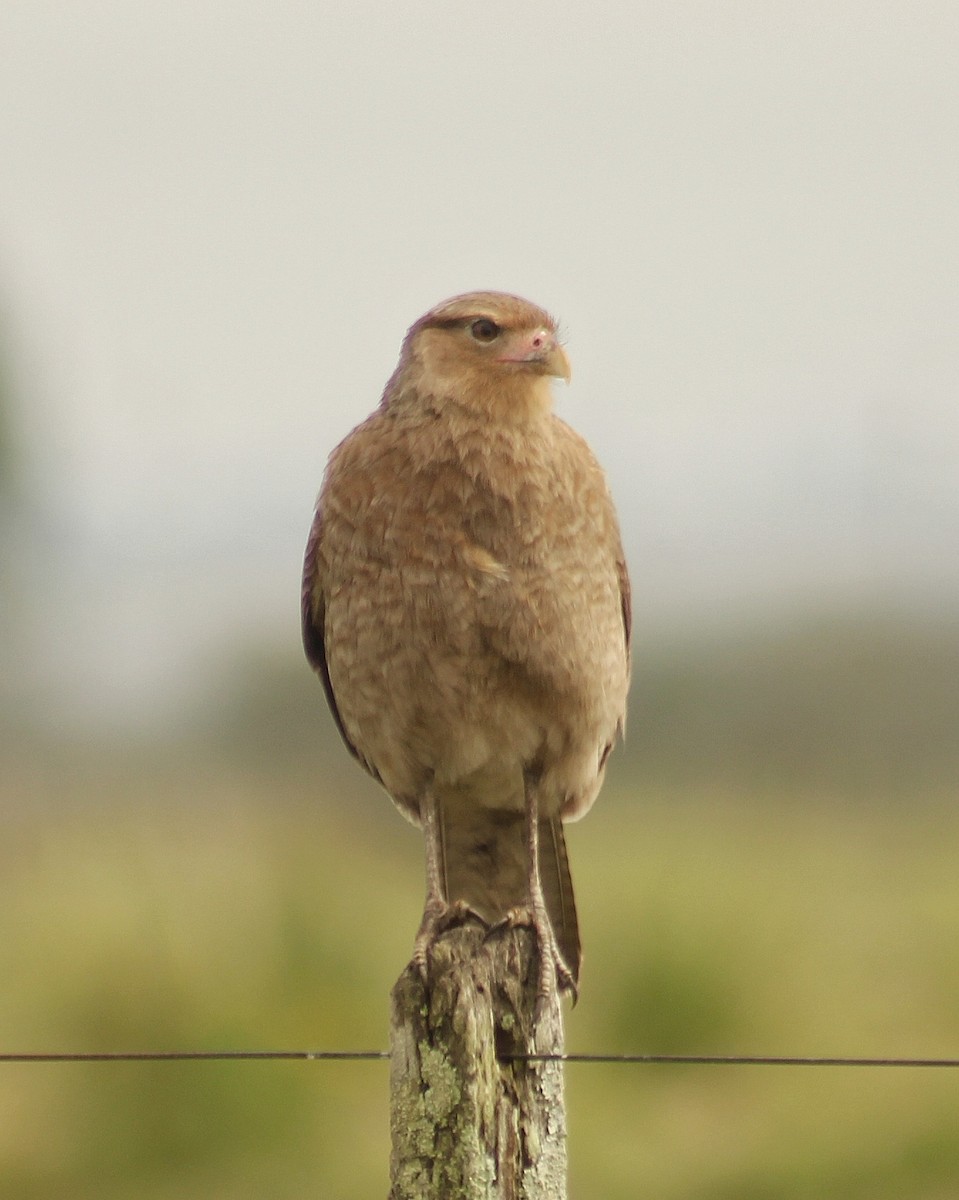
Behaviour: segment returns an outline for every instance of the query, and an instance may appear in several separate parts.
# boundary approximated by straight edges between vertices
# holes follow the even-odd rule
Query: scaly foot
[[[529,927],[534,931],[537,947],[537,1015],[541,1015],[546,1004],[556,990],[572,992],[574,1005],[578,996],[576,980],[561,954],[545,909],[538,910],[534,905],[511,909],[493,928]]]
[[[412,962],[419,972],[425,983],[428,979],[430,954],[433,945],[439,936],[447,930],[470,919],[474,919],[486,924],[466,902],[461,900],[450,903],[440,900],[428,899],[414,943]]]

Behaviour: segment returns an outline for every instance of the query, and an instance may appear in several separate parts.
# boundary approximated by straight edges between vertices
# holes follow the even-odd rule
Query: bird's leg
[[[445,884],[443,843],[438,801],[431,785],[425,791],[420,810],[421,825],[425,836],[427,892],[423,915],[414,943],[413,962],[426,982],[430,948],[438,935],[471,912],[463,901],[450,905]]]
[[[538,774],[524,771],[526,861],[527,871],[528,921],[536,935],[538,960],[537,1000],[540,1011],[558,984],[561,989],[571,989],[575,1000],[576,990],[575,978],[560,953],[550,921],[543,892],[539,867],[539,813]],[[512,923],[519,923],[521,914],[511,914]]]
[[[420,811],[420,818],[425,840],[427,892],[423,915],[414,943],[413,961],[425,980],[427,973],[429,948],[439,929],[439,925],[446,913],[447,903],[442,880],[442,848],[439,821],[438,802],[432,787],[428,787],[423,798]]]

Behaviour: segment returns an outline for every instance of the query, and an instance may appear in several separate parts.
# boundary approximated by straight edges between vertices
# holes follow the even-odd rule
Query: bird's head
[[[411,327],[406,337],[394,381],[436,401],[454,400],[457,404],[505,415],[548,410],[550,403],[549,378],[570,379],[570,363],[557,337],[556,323],[542,308],[511,294],[492,292],[474,292],[449,299],[430,310]]]

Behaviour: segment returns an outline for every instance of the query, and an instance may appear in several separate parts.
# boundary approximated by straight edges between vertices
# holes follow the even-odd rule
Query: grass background
[[[959,806],[959,639],[955,622],[855,615],[740,632],[704,644],[641,650],[629,738],[595,810],[569,833],[586,952],[580,1004],[566,1018],[571,1052],[959,1056]],[[176,742],[82,744],[7,717],[0,848],[0,1050],[13,1051],[276,1048],[385,1049],[389,990],[406,961],[422,904],[422,841],[337,745],[318,687],[298,661],[254,654],[233,674],[204,726]],[[0,1193],[8,1200],[105,1200],[386,1195],[388,1174],[388,1083],[386,1063],[233,1063],[0,1065]],[[677,1200],[945,1200],[959,1194],[959,1071],[927,1070],[569,1065],[567,1073],[572,1198]]]

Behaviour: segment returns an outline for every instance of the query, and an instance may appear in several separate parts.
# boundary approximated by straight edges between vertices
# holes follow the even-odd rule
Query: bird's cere
[[[542,364],[545,373],[569,381],[571,377],[571,369],[568,357],[551,330],[539,328],[527,337],[517,339],[509,352],[499,356],[498,361],[534,364]]]

